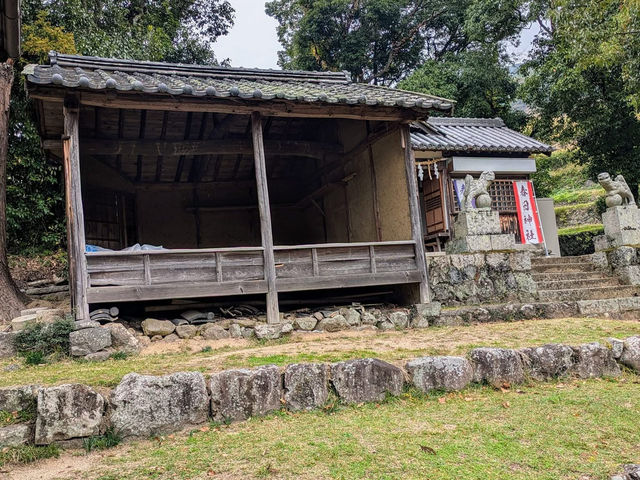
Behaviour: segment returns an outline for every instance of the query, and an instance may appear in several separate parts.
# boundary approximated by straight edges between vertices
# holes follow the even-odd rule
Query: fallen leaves
[[[436,451],[432,448],[428,446],[422,445],[420,445],[420,447],[421,451],[432,455],[436,455]]]

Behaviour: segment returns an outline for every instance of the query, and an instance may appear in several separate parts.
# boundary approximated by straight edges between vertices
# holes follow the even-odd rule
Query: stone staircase
[[[640,295],[640,288],[628,285],[624,285],[615,277],[599,270],[590,262],[589,256],[581,256],[577,257],[546,257],[532,258],[532,276],[538,287],[539,301],[544,302],[562,302],[588,300],[600,300],[618,298],[634,297]]]

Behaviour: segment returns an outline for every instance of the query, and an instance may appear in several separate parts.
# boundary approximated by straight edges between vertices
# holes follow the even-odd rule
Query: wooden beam
[[[70,280],[73,308],[76,320],[89,320],[89,313],[87,298],[88,274],[85,253],[85,242],[84,221],[81,186],[79,144],[79,105],[75,97],[66,98],[63,109],[64,121],[63,156],[66,202],[68,246]]]
[[[82,146],[82,155],[143,155],[176,156],[216,154],[226,155],[253,154],[252,142],[242,139],[186,140],[177,141],[98,139],[83,139]],[[319,142],[305,141],[296,141],[275,140],[265,142],[265,154],[269,156],[273,155],[306,157],[311,158],[321,158],[325,153],[342,154],[342,148],[338,145]],[[59,140],[43,140],[43,149],[56,152],[62,148]]]
[[[416,262],[420,276],[419,297],[420,303],[428,303],[430,299],[427,270],[422,229],[421,215],[419,205],[419,195],[415,167],[415,160],[411,143],[409,126],[404,124],[401,128],[402,139],[404,151],[405,167],[409,201],[409,209],[411,225],[412,237],[415,244],[415,254]]]
[[[409,122],[427,118],[433,108],[418,110],[388,106],[372,106],[356,104],[301,103],[279,99],[270,100],[209,97],[175,97],[168,95],[108,91],[110,92],[82,92],[80,99],[82,105],[112,108],[227,113],[233,114],[246,115],[256,111],[266,116],[310,118],[345,118],[349,119]],[[28,84],[29,96],[34,99],[55,102],[62,102],[66,88]]]
[[[252,126],[252,133],[255,167],[262,245],[264,252],[264,266],[265,278],[267,285],[266,301],[267,305],[267,323],[279,323],[279,314],[278,297],[276,285],[276,276],[272,229],[265,157],[262,126],[262,118],[259,112],[253,112],[251,116]]]

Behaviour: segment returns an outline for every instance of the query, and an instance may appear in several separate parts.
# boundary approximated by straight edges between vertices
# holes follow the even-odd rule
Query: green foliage
[[[525,80],[520,93],[525,101],[536,110],[532,120],[532,131],[549,139],[573,143],[580,151],[579,161],[588,166],[588,174],[593,177],[599,172],[622,173],[634,190],[640,180],[640,148],[637,140],[640,136],[640,116],[630,97],[629,78],[637,76],[638,68],[633,76],[629,74],[629,64],[635,64],[625,55],[596,54],[604,44],[600,40],[619,37],[615,42],[629,42],[628,51],[637,52],[640,36],[626,34],[625,27],[618,25],[619,3],[610,1],[575,2],[571,0],[562,0],[539,10],[546,28],[536,42],[536,48],[530,60],[522,68]],[[637,0],[621,2],[626,5]]]
[[[603,226],[599,225],[586,225],[578,227],[571,227],[559,230],[558,233],[561,255],[564,256],[573,256],[590,254],[594,252],[593,240],[595,236],[602,235],[604,231]]]
[[[43,363],[44,357],[54,354],[68,355],[69,347],[69,334],[74,330],[74,323],[70,318],[56,320],[52,323],[33,323],[29,324],[16,335],[15,343],[17,351],[32,363]]]
[[[44,9],[37,12],[34,23],[24,25],[23,30],[22,51],[25,56],[33,59],[41,63],[46,62],[49,52],[52,50],[62,53],[77,54],[73,33],[67,32],[61,27],[54,26],[47,20],[47,13]]]
[[[25,464],[34,462],[38,460],[55,457],[57,458],[60,454],[60,450],[58,446],[54,444],[44,446],[39,446],[25,445],[13,447],[7,447],[1,450],[0,451],[0,467],[13,464]]]
[[[122,351],[119,351],[112,353],[109,358],[115,360],[124,360],[128,358],[129,358],[130,355],[126,352]]]
[[[573,190],[582,188],[588,177],[585,167],[579,165],[578,160],[580,152],[575,150],[556,150],[550,156],[542,154],[535,156],[537,171],[532,175],[532,179],[535,185],[537,197],[549,197],[557,192],[565,190]]]
[[[92,436],[84,440],[83,445],[84,449],[88,452],[99,450],[103,450],[114,447],[120,444],[122,440],[121,436],[114,431],[113,427],[109,427],[103,435],[96,436]]]
[[[18,411],[8,412],[10,411],[0,410],[0,428],[4,426],[22,423],[26,423],[36,419],[36,405],[35,400],[30,407],[26,409]]]
[[[272,0],[266,3],[266,13],[278,21],[278,36],[284,50],[280,52],[280,64],[284,67],[314,70],[348,71],[355,81],[389,85],[405,77],[425,59],[439,59],[450,53],[458,53],[483,44],[492,44],[515,35],[524,19],[519,10],[520,2],[495,2],[487,0],[465,0],[454,2],[438,0]]]

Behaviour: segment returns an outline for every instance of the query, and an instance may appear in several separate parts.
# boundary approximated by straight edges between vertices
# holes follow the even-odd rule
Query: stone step
[[[588,300],[610,299],[620,297],[632,297],[640,294],[640,289],[634,286],[619,286],[594,287],[584,288],[577,288],[557,290],[539,290],[538,292],[540,301],[547,302],[554,302]]]
[[[537,282],[552,281],[562,281],[585,280],[606,279],[611,277],[599,271],[594,271],[592,272],[562,272],[532,273],[533,280]]]
[[[581,277],[569,280],[565,279],[537,281],[538,290],[555,290],[574,289],[581,288],[602,287],[615,286],[621,284],[617,278],[609,277],[586,279]]]
[[[592,263],[574,262],[572,263],[544,264],[536,265],[532,265],[532,271],[536,273],[559,272],[586,272],[595,271],[596,267]]]
[[[577,256],[555,257],[532,257],[531,260],[532,265],[554,265],[572,263],[591,263],[591,255],[584,255],[582,256]]]

